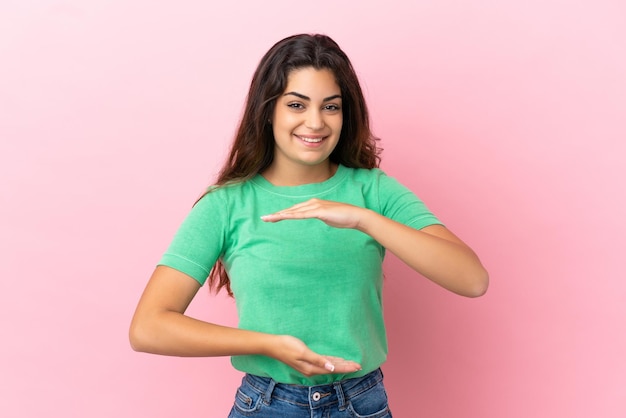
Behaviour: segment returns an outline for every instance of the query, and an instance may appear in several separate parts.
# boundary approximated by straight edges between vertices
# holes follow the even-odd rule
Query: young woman
[[[156,268],[140,300],[131,325],[130,338],[134,350],[174,356],[232,356],[233,367],[246,373],[229,417],[391,417],[379,367],[386,360],[387,346],[382,308],[382,265],[385,249],[392,252],[414,270],[454,293],[471,297],[481,296],[487,289],[488,275],[474,252],[443,225],[412,192],[378,169],[378,147],[369,127],[368,112],[356,74],[347,56],[331,38],[321,35],[296,35],[278,42],[263,56],[251,83],[244,114],[228,158],[216,182],[194,206]],[[208,277],[209,285],[235,296],[240,321],[238,328],[225,327],[185,316],[185,309]]]

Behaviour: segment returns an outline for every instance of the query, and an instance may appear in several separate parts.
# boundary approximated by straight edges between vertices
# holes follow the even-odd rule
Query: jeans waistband
[[[247,374],[245,375],[244,380],[253,388],[263,395],[263,401],[267,404],[271,403],[271,399],[277,399],[297,405],[313,409],[330,406],[334,404],[338,404],[339,408],[343,410],[349,400],[381,382],[383,378],[382,372],[379,368],[361,377],[353,378],[330,384],[311,386],[304,386],[278,383],[270,378]]]

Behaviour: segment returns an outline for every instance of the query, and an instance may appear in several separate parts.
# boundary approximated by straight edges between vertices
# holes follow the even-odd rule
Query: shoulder
[[[212,185],[207,188],[203,195],[200,196],[193,206],[192,213],[200,213],[204,214],[209,213],[213,216],[225,215],[232,210],[233,204],[242,200],[240,196],[246,194],[246,190],[250,186],[245,182],[235,182],[222,185]]]
[[[404,188],[397,179],[386,174],[386,172],[379,168],[366,169],[364,168],[345,168],[348,184],[359,185],[366,191],[378,193],[380,190],[385,191],[397,191],[398,189],[403,190]]]
[[[381,169],[377,168],[368,169],[366,168],[354,168],[342,167],[347,179],[355,182],[370,183],[375,183],[379,182],[381,177],[386,177],[386,174]]]
[[[228,200],[230,196],[237,195],[243,193],[250,189],[251,185],[251,180],[242,181],[232,182],[221,185],[212,185],[207,188],[202,196],[198,199],[197,204],[203,201]]]

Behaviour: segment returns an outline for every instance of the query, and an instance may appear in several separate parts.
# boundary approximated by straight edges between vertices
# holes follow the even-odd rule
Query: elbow
[[[141,325],[136,323],[134,320],[131,324],[129,331],[129,339],[130,345],[133,350],[137,352],[149,352],[149,344],[148,344],[145,331]]]
[[[129,339],[130,345],[133,350],[137,352],[143,352],[142,347],[143,345],[140,337],[135,327],[131,325],[131,327],[129,331]]]
[[[487,271],[483,268],[482,268],[474,274],[468,281],[469,285],[467,291],[464,295],[471,298],[475,298],[483,296],[487,292],[489,285],[489,276]]]

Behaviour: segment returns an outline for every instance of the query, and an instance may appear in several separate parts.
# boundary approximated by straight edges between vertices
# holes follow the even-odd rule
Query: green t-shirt
[[[306,385],[325,384],[351,377],[362,376],[380,366],[386,359],[387,345],[382,306],[382,265],[385,249],[368,235],[357,230],[333,228],[316,219],[287,220],[276,223],[266,223],[259,218],[312,198],[342,202],[370,209],[387,217],[417,229],[440,222],[411,191],[378,169],[351,169],[340,165],[335,175],[325,182],[294,186],[277,187],[259,175],[248,181],[217,188],[204,196],[193,208],[181,226],[159,264],[180,270],[203,284],[216,260],[221,257],[229,275],[239,317],[239,328],[275,334],[286,334],[299,338],[317,353],[345,358],[362,364],[363,370],[347,375],[336,374],[306,377],[283,363],[268,357],[257,355],[233,356],[231,360],[235,368],[246,373],[273,378],[276,382]]]

